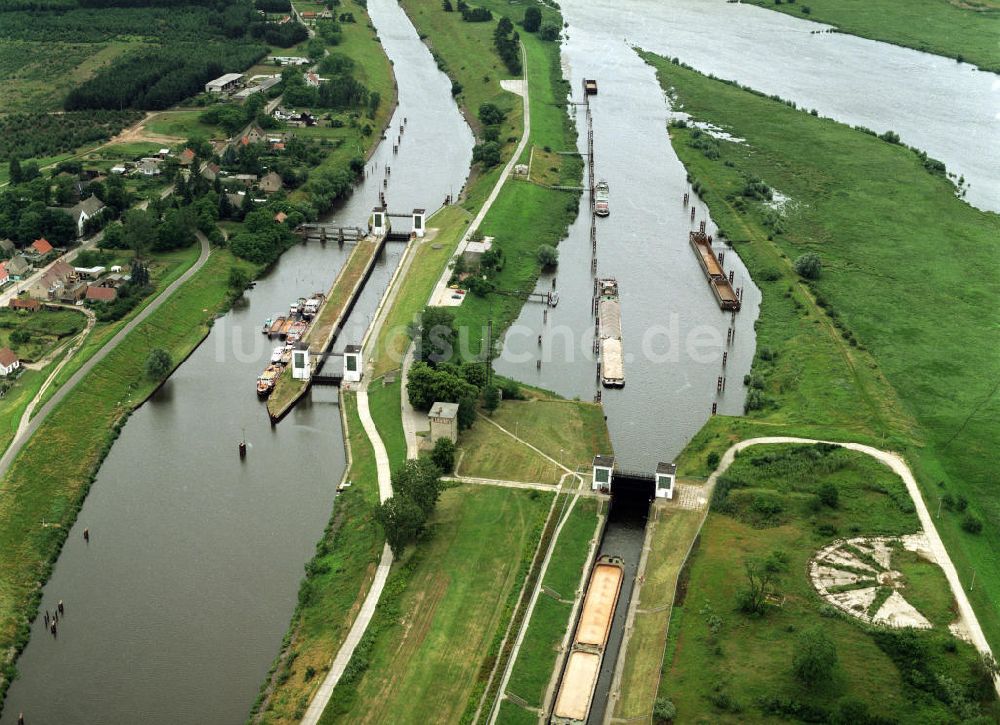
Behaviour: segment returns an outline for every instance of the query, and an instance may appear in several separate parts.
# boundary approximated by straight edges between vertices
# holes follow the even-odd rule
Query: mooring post
[[[683,204],[686,208],[688,206],[689,198],[689,193],[685,192],[683,199]]]
[[[692,206],[690,212],[690,218],[692,222],[694,221],[695,217],[696,210],[694,206]]]
[[[724,263],[724,252],[721,251],[717,253],[717,257],[720,264],[721,265],[725,264]]]
[[[733,331],[731,327],[727,329],[727,346],[731,344],[732,340],[732,333]]]
[[[729,274],[729,280],[730,284],[732,284],[734,280],[734,271],[730,269]],[[721,258],[721,254],[720,252],[720,256]]]
[[[712,405],[712,415],[716,415],[717,413],[717,403],[713,402]]]
[[[717,379],[717,393],[721,393],[723,389],[723,378],[724,377],[720,376]]]
[[[727,359],[728,353],[724,351],[723,353],[722,362],[722,367],[725,368],[727,364]]]

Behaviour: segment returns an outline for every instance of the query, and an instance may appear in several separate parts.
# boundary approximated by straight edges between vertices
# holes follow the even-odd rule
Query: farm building
[[[16,354],[6,346],[0,349],[0,376],[8,376],[20,367],[20,362]]]
[[[238,73],[228,73],[205,84],[205,92],[210,93],[227,93],[231,92],[240,86],[244,75]]]

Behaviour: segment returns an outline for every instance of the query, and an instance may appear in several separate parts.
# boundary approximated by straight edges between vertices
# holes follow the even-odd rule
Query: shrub
[[[156,380],[164,378],[168,375],[171,370],[173,365],[171,355],[166,351],[159,348],[155,348],[150,353],[146,361],[145,370],[147,377]]]
[[[541,22],[542,18],[540,8],[533,6],[531,6],[525,9],[522,25],[525,31],[530,32],[535,32],[539,30],[541,26]]]
[[[558,265],[558,250],[550,245],[542,245],[537,249],[536,256],[539,263],[543,269],[551,269]]]
[[[825,633],[822,628],[817,626],[803,633],[799,637],[793,658],[792,671],[795,677],[805,685],[811,687],[828,680],[836,667],[838,659],[835,646]]]
[[[762,281],[776,281],[780,279],[782,273],[777,268],[769,267],[761,271],[758,276]]]
[[[438,469],[444,474],[451,473],[454,469],[456,448],[455,443],[448,438],[438,438],[431,453],[431,460]]]
[[[966,514],[961,523],[962,529],[967,532],[973,534],[978,534],[982,531],[983,525],[980,519],[971,514]]]
[[[656,699],[654,704],[653,715],[655,721],[660,722],[667,722],[671,721],[676,717],[677,713],[676,707],[670,699],[661,697]]]
[[[541,40],[552,41],[558,39],[560,31],[559,27],[553,23],[546,23],[541,27],[540,34]]]
[[[720,456],[717,452],[713,451],[708,454],[706,458],[706,463],[709,469],[714,470],[718,465],[720,461]]]
[[[839,500],[839,493],[837,487],[832,483],[828,481],[822,484],[819,488],[818,493],[819,500],[825,505],[831,508],[837,508]]]
[[[822,264],[819,255],[812,253],[807,253],[798,257],[794,263],[794,268],[797,274],[806,279],[814,280],[820,277],[822,268]]]
[[[479,108],[478,115],[479,120],[486,126],[499,125],[505,118],[506,114],[498,107],[492,103],[482,103]]]

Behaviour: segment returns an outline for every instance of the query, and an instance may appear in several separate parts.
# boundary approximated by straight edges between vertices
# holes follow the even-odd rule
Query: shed
[[[91,286],[87,286],[85,297],[87,301],[104,302],[113,302],[117,297],[117,291],[114,287]]]
[[[24,310],[28,312],[37,312],[41,307],[39,300],[28,298],[17,297],[9,300],[8,307],[15,310]]]
[[[457,418],[459,405],[455,403],[443,402],[434,402],[428,414],[430,422],[430,440],[432,444],[441,438],[448,438],[453,442],[457,442],[458,434],[458,425]]]

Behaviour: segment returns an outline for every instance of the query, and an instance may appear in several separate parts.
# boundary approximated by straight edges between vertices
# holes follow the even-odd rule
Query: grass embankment
[[[967,498],[971,515],[985,523],[979,536],[967,533],[961,527],[967,513],[946,510],[936,523],[964,583],[977,576],[970,598],[991,645],[1000,648],[1000,558],[1000,500],[995,495],[992,460],[1000,442],[1000,400],[996,395],[1000,358],[996,357],[998,312],[989,302],[1000,296],[1000,280],[986,253],[1000,236],[1000,216],[972,208],[957,198],[948,179],[928,171],[922,158],[910,150],[647,55],[687,112],[747,140],[745,145],[711,140],[689,128],[671,128],[672,144],[702,192],[716,222],[727,232],[763,292],[753,379],[764,407],[745,419],[713,418],[680,458],[684,474],[705,474],[705,453],[725,450],[735,439],[786,432],[836,440],[861,440],[904,453],[931,507],[946,493]],[[751,176],[790,197],[779,217],[741,194]],[[822,277],[808,286],[792,272],[792,261],[806,251],[821,255]]]
[[[524,387],[525,400],[507,400],[490,416],[491,420],[571,470],[587,469],[597,453],[609,453],[612,449],[601,406],[591,403],[567,400],[540,390]],[[564,471],[542,455],[485,420],[479,420],[474,427],[462,433],[459,443],[462,457],[459,469],[460,475],[527,482],[558,483]]]
[[[629,638],[627,650],[623,653],[624,661],[615,716],[626,719],[646,717],[653,709],[667,635],[666,623],[671,620],[671,611],[682,565],[698,532],[705,511],[659,506],[655,520],[647,524],[653,528],[647,535],[651,543],[632,631]]]
[[[546,690],[552,678],[559,647],[569,625],[574,600],[582,594],[580,584],[590,547],[597,533],[598,517],[598,501],[580,498],[556,541],[543,584],[543,590],[538,599],[505,692],[524,700],[530,707],[540,707],[543,703]],[[511,709],[527,712],[508,700],[501,707],[500,723],[517,722],[520,715],[509,714]]]
[[[778,3],[773,0],[748,0],[759,6],[835,26],[842,32],[891,43],[972,63],[984,70],[1000,73],[1000,45],[997,41],[1000,30],[1000,4],[994,0],[974,0],[967,2],[948,0],[908,0],[902,3],[891,0],[814,0]]]
[[[870,535],[898,536],[919,530],[919,522],[903,482],[887,468],[863,454],[832,446],[757,446],[741,453],[717,485],[713,504],[676,604],[660,694],[674,700],[680,722],[740,722],[761,717],[779,717],[824,722],[851,701],[863,703],[872,715],[902,722],[953,722],[970,719],[980,710],[992,719],[998,714],[991,680],[975,673],[978,654],[971,645],[953,638],[942,620],[932,630],[898,630],[870,626],[822,601],[809,578],[809,562],[818,549],[840,538]],[[810,686],[793,677],[792,664],[803,633],[819,628],[834,645],[838,662],[832,674]],[[746,586],[745,562],[755,561],[777,573],[763,614],[746,614],[740,605],[740,593]],[[948,589],[942,572],[935,564],[912,557],[907,565],[920,567],[920,574],[907,577],[912,602],[926,602]],[[826,483],[840,493],[835,507],[822,503],[818,494]],[[849,719],[835,722],[864,722],[855,709]]]
[[[347,423],[351,465],[346,477],[353,484],[337,496],[332,515],[312,561],[306,567],[306,576],[300,588],[298,604],[282,649],[249,720],[269,725],[299,722],[331,664],[332,656],[342,644],[370,587],[382,549],[384,537],[374,518],[375,508],[378,504],[377,476],[372,448],[359,420],[355,393],[345,392],[342,397]]]
[[[551,495],[486,487],[457,487],[443,493],[426,540],[395,565],[375,615],[345,675],[339,683],[322,718],[322,723],[347,722],[456,723],[464,713],[482,663],[493,655],[491,647],[509,597],[521,583],[551,501]]]
[[[14,461],[0,484],[0,650],[12,654],[3,666],[0,688],[4,693],[15,670],[13,659],[28,642],[29,624],[37,612],[42,585],[48,578],[54,561],[102,461],[128,415],[160,384],[144,375],[145,360],[153,347],[165,349],[176,362],[184,359],[205,336],[215,315],[229,304],[228,274],[234,260],[226,250],[216,250],[202,269],[109,353],[49,416]]]
[[[303,341],[309,345],[310,354],[317,355],[323,351],[341,320],[344,311],[369,265],[373,262],[378,247],[373,241],[365,239],[356,244],[347,260],[341,268],[328,292],[326,301],[316,316]],[[280,375],[273,391],[267,402],[267,407],[272,418],[280,418],[299,397],[306,388],[305,381],[292,378],[290,364]]]

